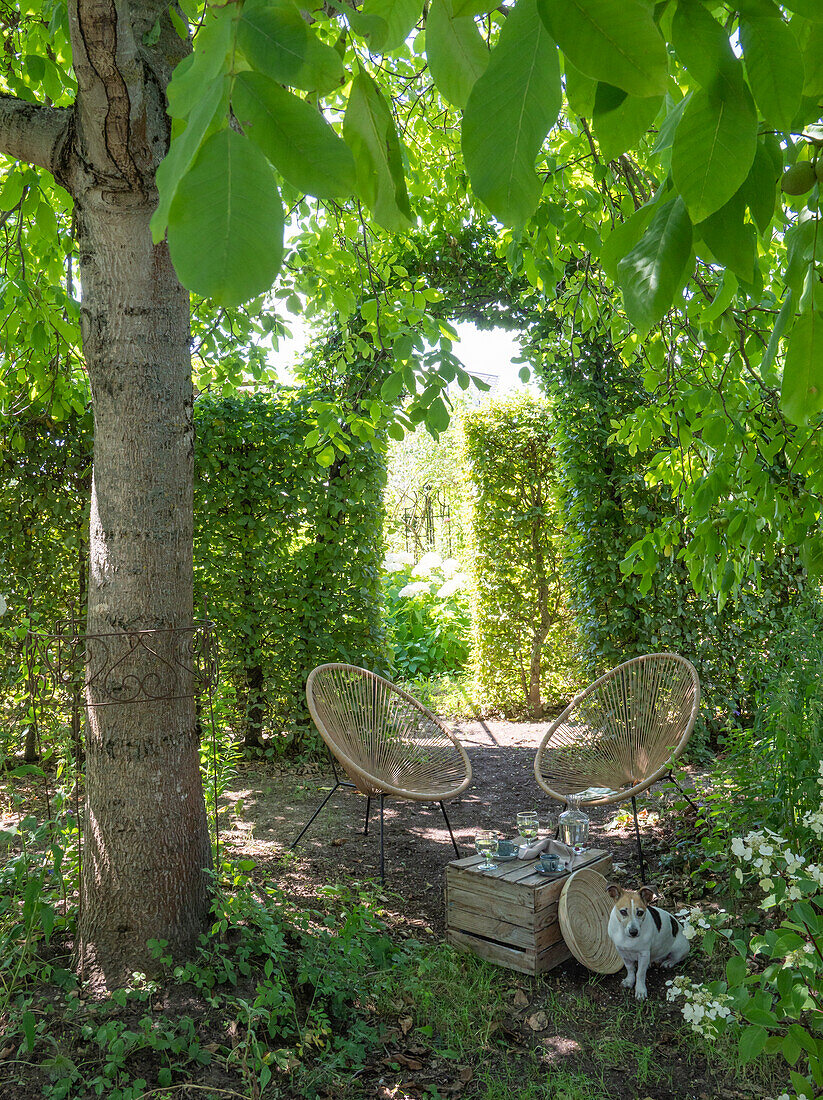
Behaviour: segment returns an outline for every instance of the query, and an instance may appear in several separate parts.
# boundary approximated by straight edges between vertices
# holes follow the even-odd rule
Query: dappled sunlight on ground
[[[254,858],[263,877],[299,899],[317,898],[320,891],[340,885],[357,890],[364,884],[379,887],[379,800],[372,799],[368,836],[364,835],[366,798],[348,787],[337,789],[292,854],[288,849],[334,783],[331,768],[310,775],[293,773],[262,760],[239,765],[237,780],[220,800],[221,846],[238,858]],[[544,724],[473,721],[458,723],[459,735],[471,760],[474,778],[466,793],[445,805],[461,855],[473,854],[473,835],[478,828],[496,828],[503,835],[513,836],[518,811],[537,809],[544,830],[554,830],[561,807],[537,787],[533,772],[534,754],[545,729]],[[444,869],[455,855],[439,805],[389,798],[385,802],[384,831],[386,882],[380,893],[388,913],[416,935],[441,935],[444,928]],[[629,807],[592,807],[592,842],[614,853],[615,877],[638,878],[633,823]],[[662,803],[658,793],[639,800],[644,850],[653,868]]]

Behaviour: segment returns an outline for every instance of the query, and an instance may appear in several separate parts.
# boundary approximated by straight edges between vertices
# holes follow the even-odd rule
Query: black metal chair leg
[[[677,781],[673,774],[670,771],[668,778],[677,788],[696,812],[699,812],[699,808],[692,800],[686,792]]]
[[[635,834],[640,865],[641,884],[646,884],[646,874],[641,842],[637,811],[636,796],[631,797],[634,819]]]
[[[380,794],[380,874],[381,884],[385,884],[384,859],[384,795],[382,791]]]
[[[335,785],[322,801],[300,833],[290,846],[290,850],[294,850],[299,842],[310,827],[321,811],[332,796],[339,787],[344,785],[337,781]]]
[[[370,796],[367,796],[364,830],[363,829],[364,837],[368,835],[369,826],[370,806],[371,799]]]
[[[442,799],[439,804],[448,828],[449,832],[456,856],[460,859],[460,853],[448,818],[445,809]]]

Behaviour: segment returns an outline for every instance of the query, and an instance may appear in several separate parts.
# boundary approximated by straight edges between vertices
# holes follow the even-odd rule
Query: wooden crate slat
[[[534,952],[507,946],[476,936],[449,929],[447,933],[447,941],[457,949],[470,952],[484,959],[523,973],[532,974],[536,973],[536,958]]]
[[[534,910],[534,890],[519,887],[517,883],[510,883],[500,879],[494,879],[488,876],[463,873],[449,865],[446,871],[446,881],[450,887],[459,885],[470,890],[479,897],[487,897],[491,899],[505,899],[511,904]]]
[[[457,911],[452,910],[450,914],[450,929],[464,933],[472,933],[481,937],[511,946],[526,949],[535,947],[535,936],[533,930],[522,927],[505,920],[492,918],[487,914],[475,912],[467,909]]]
[[[493,919],[511,920],[513,910],[512,901],[508,897],[480,895],[459,885],[447,884],[447,925],[451,925],[453,920],[452,914],[465,911],[488,915]],[[517,907],[517,923],[524,928],[534,928],[535,914],[529,909]]]

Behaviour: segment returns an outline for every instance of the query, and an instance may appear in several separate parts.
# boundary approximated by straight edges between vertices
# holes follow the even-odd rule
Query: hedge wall
[[[265,730],[280,736],[279,747],[291,745],[306,723],[304,688],[307,673],[319,662],[337,660],[385,668],[386,655],[381,616],[380,570],[384,464],[369,445],[354,443],[350,454],[324,468],[304,443],[309,430],[309,396],[288,389],[274,395],[254,395],[216,399],[200,397],[195,406],[196,445],[195,478],[195,597],[206,598],[210,617],[216,622],[225,657],[221,677],[233,684],[240,721],[248,743],[260,743]]]
[[[474,557],[474,654],[478,687],[485,702],[511,716],[526,714],[537,717],[567,689],[571,650],[561,568],[562,524],[558,507],[552,422],[548,405],[526,394],[486,404],[466,413],[464,420],[466,457],[472,483],[471,523]]]

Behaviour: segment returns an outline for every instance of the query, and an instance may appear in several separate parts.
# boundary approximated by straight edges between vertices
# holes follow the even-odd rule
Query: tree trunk
[[[93,189],[77,200],[78,239],[83,296],[82,318],[85,356],[93,393],[95,432],[91,511],[88,631],[92,635],[144,629],[169,630],[129,657],[122,637],[90,646],[90,673],[106,661],[107,674],[93,676],[87,699],[89,710],[86,756],[87,805],[79,959],[85,973],[112,986],[148,964],[147,939],[167,939],[173,952],[188,951],[203,927],[208,907],[207,869],[210,865],[210,847],[201,781],[191,676],[164,678],[181,654],[186,640],[170,628],[189,628],[193,618],[192,521],[193,430],[189,348],[189,302],[173,271],[165,245],[152,246],[148,225],[153,202],[136,202],[133,192],[106,194]],[[145,695],[170,693],[185,696],[170,700],[140,701]],[[119,692],[138,701],[108,704]]]
[[[204,926],[208,910],[208,875],[211,857],[200,773],[193,686],[183,667],[193,618],[192,519],[193,438],[188,295],[176,278],[165,244],[153,246],[148,224],[157,200],[155,172],[170,142],[164,95],[173,68],[192,47],[177,34],[165,0],[68,0],[68,12],[77,95],[72,108],[50,108],[0,93],[0,152],[48,169],[74,199],[82,296],[81,327],[95,415],[89,559],[88,633],[111,636],[88,644],[86,814],[78,958],[86,977],[111,987],[152,966],[147,939],[165,939],[176,953],[189,951]],[[161,631],[139,643],[134,630]]]

